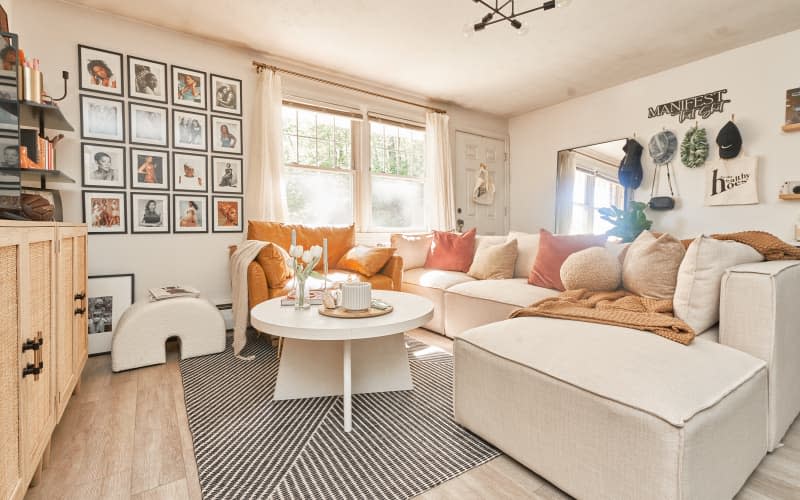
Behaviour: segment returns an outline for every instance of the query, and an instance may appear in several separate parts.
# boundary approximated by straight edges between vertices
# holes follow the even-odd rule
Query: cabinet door
[[[58,283],[56,295],[57,307],[57,316],[55,332],[56,383],[55,381],[57,408],[57,415],[59,420],[67,404],[72,390],[75,384],[75,357],[73,337],[73,324],[77,306],[74,297],[74,269],[75,263],[74,238],[66,237],[62,234],[59,240],[59,251],[57,255],[57,275]]]
[[[74,254],[73,291],[74,307],[83,309],[85,313],[73,315],[73,351],[74,371],[76,382],[78,382],[88,357],[88,331],[87,327],[88,311],[87,282],[87,227],[78,228],[79,234],[74,237]]]

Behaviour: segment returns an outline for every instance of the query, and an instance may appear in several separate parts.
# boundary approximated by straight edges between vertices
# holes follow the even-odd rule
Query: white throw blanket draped
[[[240,244],[230,259],[230,269],[232,293],[232,310],[234,322],[234,329],[233,352],[237,358],[245,360],[253,360],[255,356],[244,357],[239,354],[247,343],[246,332],[249,321],[247,274],[248,266],[268,243],[263,241],[247,240]]]
[[[449,116],[443,113],[430,112],[426,113],[426,167],[428,180],[426,187],[427,223],[430,229],[446,231],[452,230],[456,228],[455,213],[455,203],[453,179],[453,171],[449,138]]]

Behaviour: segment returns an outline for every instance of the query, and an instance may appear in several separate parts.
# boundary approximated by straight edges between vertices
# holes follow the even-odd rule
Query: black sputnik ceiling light
[[[473,0],[474,2],[482,5],[489,9],[489,12],[482,17],[471,23],[465,25],[463,31],[464,37],[469,37],[473,34],[483,30],[488,26],[498,23],[507,22],[516,30],[518,34],[523,35],[528,32],[528,24],[518,19],[520,17],[538,11],[543,11],[567,6],[572,0],[549,0],[536,7],[520,11],[517,11],[515,0],[495,0],[494,5],[484,0]]]

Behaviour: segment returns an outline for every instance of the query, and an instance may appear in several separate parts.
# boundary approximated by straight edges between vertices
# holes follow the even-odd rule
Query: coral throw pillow
[[[436,231],[433,232],[433,240],[424,267],[428,268],[452,271],[468,272],[472,263],[475,247],[476,229],[474,228],[462,234]]]
[[[395,253],[396,249],[387,247],[370,247],[358,245],[348,251],[337,263],[336,268],[342,270],[354,271],[367,277],[371,277],[378,273]]]
[[[560,274],[561,267],[565,260],[572,254],[590,247],[599,246],[604,246],[607,237],[603,235],[554,235],[545,229],[540,230],[539,247],[533,267],[529,275],[528,283],[537,286],[564,291],[565,289]]]

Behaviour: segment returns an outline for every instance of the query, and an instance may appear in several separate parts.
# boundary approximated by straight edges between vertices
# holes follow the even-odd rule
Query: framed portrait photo
[[[168,102],[167,80],[167,65],[163,63],[136,57],[128,55],[128,73],[129,77],[128,88],[128,96],[132,98],[158,102],[165,104]]]
[[[127,233],[126,193],[122,192],[83,191],[83,220],[88,226],[88,234],[123,234]]]
[[[208,200],[207,196],[190,195],[173,195],[174,215],[173,233],[204,233],[208,232]]]
[[[130,121],[129,132],[131,144],[136,144],[157,146],[168,147],[168,112],[167,108],[145,105],[133,102],[129,102],[129,117]]]
[[[195,113],[182,111],[173,109],[173,148],[188,149],[204,151],[208,150],[207,143],[207,130],[208,124],[206,115]]]
[[[19,144],[19,136],[12,132],[2,131],[0,134],[0,167],[7,168],[17,169],[20,167]]]
[[[134,303],[134,274],[117,274],[115,275],[94,275],[88,276],[87,304],[88,319],[87,324],[88,332],[88,354],[99,354],[111,351],[113,332],[125,310]]]
[[[217,113],[224,113],[242,116],[242,84],[241,80],[212,74],[210,76],[210,93],[209,97],[211,104],[211,111]]]
[[[125,147],[101,144],[81,143],[82,155],[82,186],[89,187],[118,188],[122,189],[126,188],[126,174],[125,170],[126,162]]]
[[[169,190],[169,153],[166,151],[131,148],[131,187],[135,189],[162,190]]]
[[[240,197],[233,197],[213,196],[212,205],[212,232],[243,232],[243,216],[242,203],[243,199]]]
[[[82,45],[78,45],[79,59],[79,90],[98,92],[119,96],[123,96],[123,54],[97,48]]]
[[[114,142],[124,142],[125,137],[124,130],[124,103],[120,100],[100,98],[87,95],[80,95],[81,115],[81,138],[86,139],[93,139]]]
[[[243,194],[243,164],[241,158],[234,158],[213,156],[211,160],[212,166],[212,192],[225,193]]]
[[[131,192],[131,233],[170,233],[170,196],[166,193],[153,193]]]
[[[206,93],[207,78],[205,72],[172,65],[171,69],[172,91],[172,105],[201,109],[206,110]]]
[[[242,122],[240,119],[217,116],[211,116],[212,140],[212,152],[234,154],[242,154],[242,145],[241,141],[242,131]]]
[[[187,153],[173,152],[173,174],[172,185],[174,191],[199,191],[206,192],[208,189],[208,177],[207,156]]]

